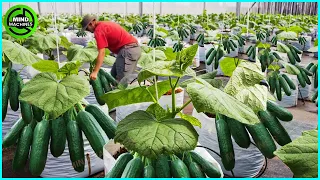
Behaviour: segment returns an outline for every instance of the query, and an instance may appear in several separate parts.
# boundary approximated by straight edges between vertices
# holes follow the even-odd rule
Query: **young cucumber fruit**
[[[225,119],[227,123],[232,136],[235,141],[240,147],[244,148],[248,148],[250,145],[250,138],[248,133],[244,125],[240,122],[236,120],[231,118],[225,117]]]
[[[174,179],[175,178],[190,178],[190,176],[188,168],[184,163],[184,162],[177,157],[175,157],[171,162],[171,173]]]
[[[293,119],[293,115],[286,109],[280,106],[269,100],[267,102],[267,110],[277,117],[278,118],[280,119],[278,120],[287,121],[291,121]]]
[[[66,140],[66,125],[65,121],[62,116],[50,121],[51,127],[51,134],[50,149],[51,153],[54,157],[58,157],[63,154],[64,150],[65,150]]]
[[[137,157],[133,159],[129,161],[129,162],[126,166],[122,174],[121,178],[141,178],[143,175],[144,166],[142,161],[141,158]]]
[[[106,175],[105,177],[108,178],[120,178],[126,166],[133,158],[133,156],[129,153],[123,153],[125,154],[121,154],[118,158],[115,165],[113,167]]]
[[[159,155],[155,163],[156,177],[161,178],[169,178],[173,177],[171,175],[170,168],[169,159],[167,155],[162,154],[160,155]]]
[[[208,177],[213,178],[220,178],[221,176],[221,174],[219,170],[211,163],[195,152],[191,151],[190,154],[192,158],[196,163],[200,165],[203,171]]]

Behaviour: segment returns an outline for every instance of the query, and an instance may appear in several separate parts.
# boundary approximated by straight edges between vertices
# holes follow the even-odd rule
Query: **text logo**
[[[5,15],[3,24],[4,24],[7,33],[14,37],[15,38],[26,38],[30,36],[37,30],[38,20],[37,14],[35,13],[33,9],[25,5],[17,5],[10,8]]]

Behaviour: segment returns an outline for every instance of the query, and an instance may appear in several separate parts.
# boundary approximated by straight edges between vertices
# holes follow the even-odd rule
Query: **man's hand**
[[[96,80],[98,72],[93,71],[90,75],[90,79],[92,80]]]

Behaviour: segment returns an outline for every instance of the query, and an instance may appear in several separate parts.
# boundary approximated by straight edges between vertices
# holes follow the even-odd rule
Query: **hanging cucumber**
[[[292,90],[296,90],[296,87],[292,80],[285,74],[282,74],[282,76],[286,81],[289,86]]]
[[[250,145],[250,138],[248,133],[244,125],[240,122],[234,119],[227,117],[225,117],[225,119],[228,125],[229,129],[230,132],[233,138],[238,145],[243,148],[248,148]]]
[[[146,161],[144,169],[143,177],[146,178],[155,178],[156,176],[154,166],[153,168],[152,163],[150,159],[146,158],[145,162]]]
[[[96,105],[90,104],[86,106],[85,111],[91,113],[96,120],[107,135],[109,139],[113,139],[115,135],[116,128],[116,124],[114,120],[107,114],[106,114]]]
[[[117,160],[115,164],[112,168],[106,175],[105,177],[108,178],[120,178],[126,166],[133,158],[133,156],[129,153],[124,153],[120,155]]]
[[[2,147],[5,148],[10,147],[10,146],[15,144],[19,138],[20,133],[25,126],[27,125],[23,119],[21,117],[11,128],[7,133],[3,139],[2,143]]]
[[[67,124],[67,130],[66,128],[68,146],[70,157],[70,159],[72,163],[72,165],[75,171],[79,172],[83,172],[84,171],[85,163],[85,158],[83,140],[82,133],[80,128],[78,124],[75,119],[76,115],[76,114],[71,113],[70,116],[69,120]]]
[[[101,97],[104,93],[103,88],[101,84],[101,81],[98,75],[96,79],[97,80],[94,80],[90,79],[90,83],[92,86],[95,96],[95,97],[97,101],[100,105],[104,105],[105,103],[101,98]]]
[[[276,117],[271,114],[267,111],[260,111],[258,114],[262,122],[269,131],[275,140],[279,145],[283,146],[291,142],[291,139],[289,135],[285,129],[277,119]]]
[[[281,76],[278,76],[280,85],[284,91],[287,96],[291,96],[291,91],[289,86],[285,79]]]
[[[44,111],[36,106],[34,105],[32,105],[32,108],[33,116],[36,120],[36,121],[40,122],[42,119],[44,115]]]
[[[175,178],[190,178],[190,174],[189,173],[188,168],[184,163],[184,162],[174,155],[173,155],[171,163],[171,173],[174,179]]]
[[[10,80],[11,74],[10,76],[11,71],[10,68],[11,70],[10,66],[9,66],[6,71],[6,72],[2,86],[2,121],[4,121],[7,113],[8,103],[9,103],[10,91]]]
[[[221,176],[221,174],[219,170],[211,163],[195,152],[193,151],[191,151],[190,154],[192,158],[196,163],[200,165],[203,171],[208,177],[213,178],[220,178]]]
[[[171,175],[170,168],[169,159],[167,155],[162,154],[160,155],[159,155],[156,161],[155,166],[156,173],[156,177],[161,178],[169,178],[173,177]]]
[[[63,154],[64,150],[65,150],[66,138],[66,125],[65,121],[62,116],[50,121],[51,127],[51,134],[50,149],[51,153],[54,157],[58,157]]]
[[[219,146],[221,159],[225,169],[228,170],[232,170],[234,167],[235,164],[234,151],[231,136],[227,122],[224,119],[223,115],[217,114],[216,115],[216,128]]]
[[[10,90],[9,94],[10,98],[9,97],[10,105],[10,106],[13,111],[17,111],[19,108],[19,98],[18,100],[19,94],[19,87],[18,76],[19,76],[17,72],[13,69],[11,69],[10,78]]]
[[[143,175],[144,166],[142,161],[140,157],[135,157],[134,159],[130,160],[128,164],[126,166],[122,174],[121,178],[141,178]]]
[[[33,133],[33,138],[30,155],[30,160],[29,169],[32,175],[35,176],[40,176],[40,175],[43,171],[45,167],[48,153],[48,149],[50,137],[50,129],[49,120],[46,119],[48,118],[44,118],[41,122],[37,123]]]
[[[267,102],[267,110],[269,111],[278,118],[283,121],[291,121],[293,118],[293,116],[287,109],[280,106],[269,100]]]

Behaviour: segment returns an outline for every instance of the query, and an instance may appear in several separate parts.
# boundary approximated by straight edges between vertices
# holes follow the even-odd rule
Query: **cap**
[[[82,20],[81,23],[82,29],[83,31],[87,29],[88,26],[94,19],[95,21],[96,17],[91,15],[85,15]]]

